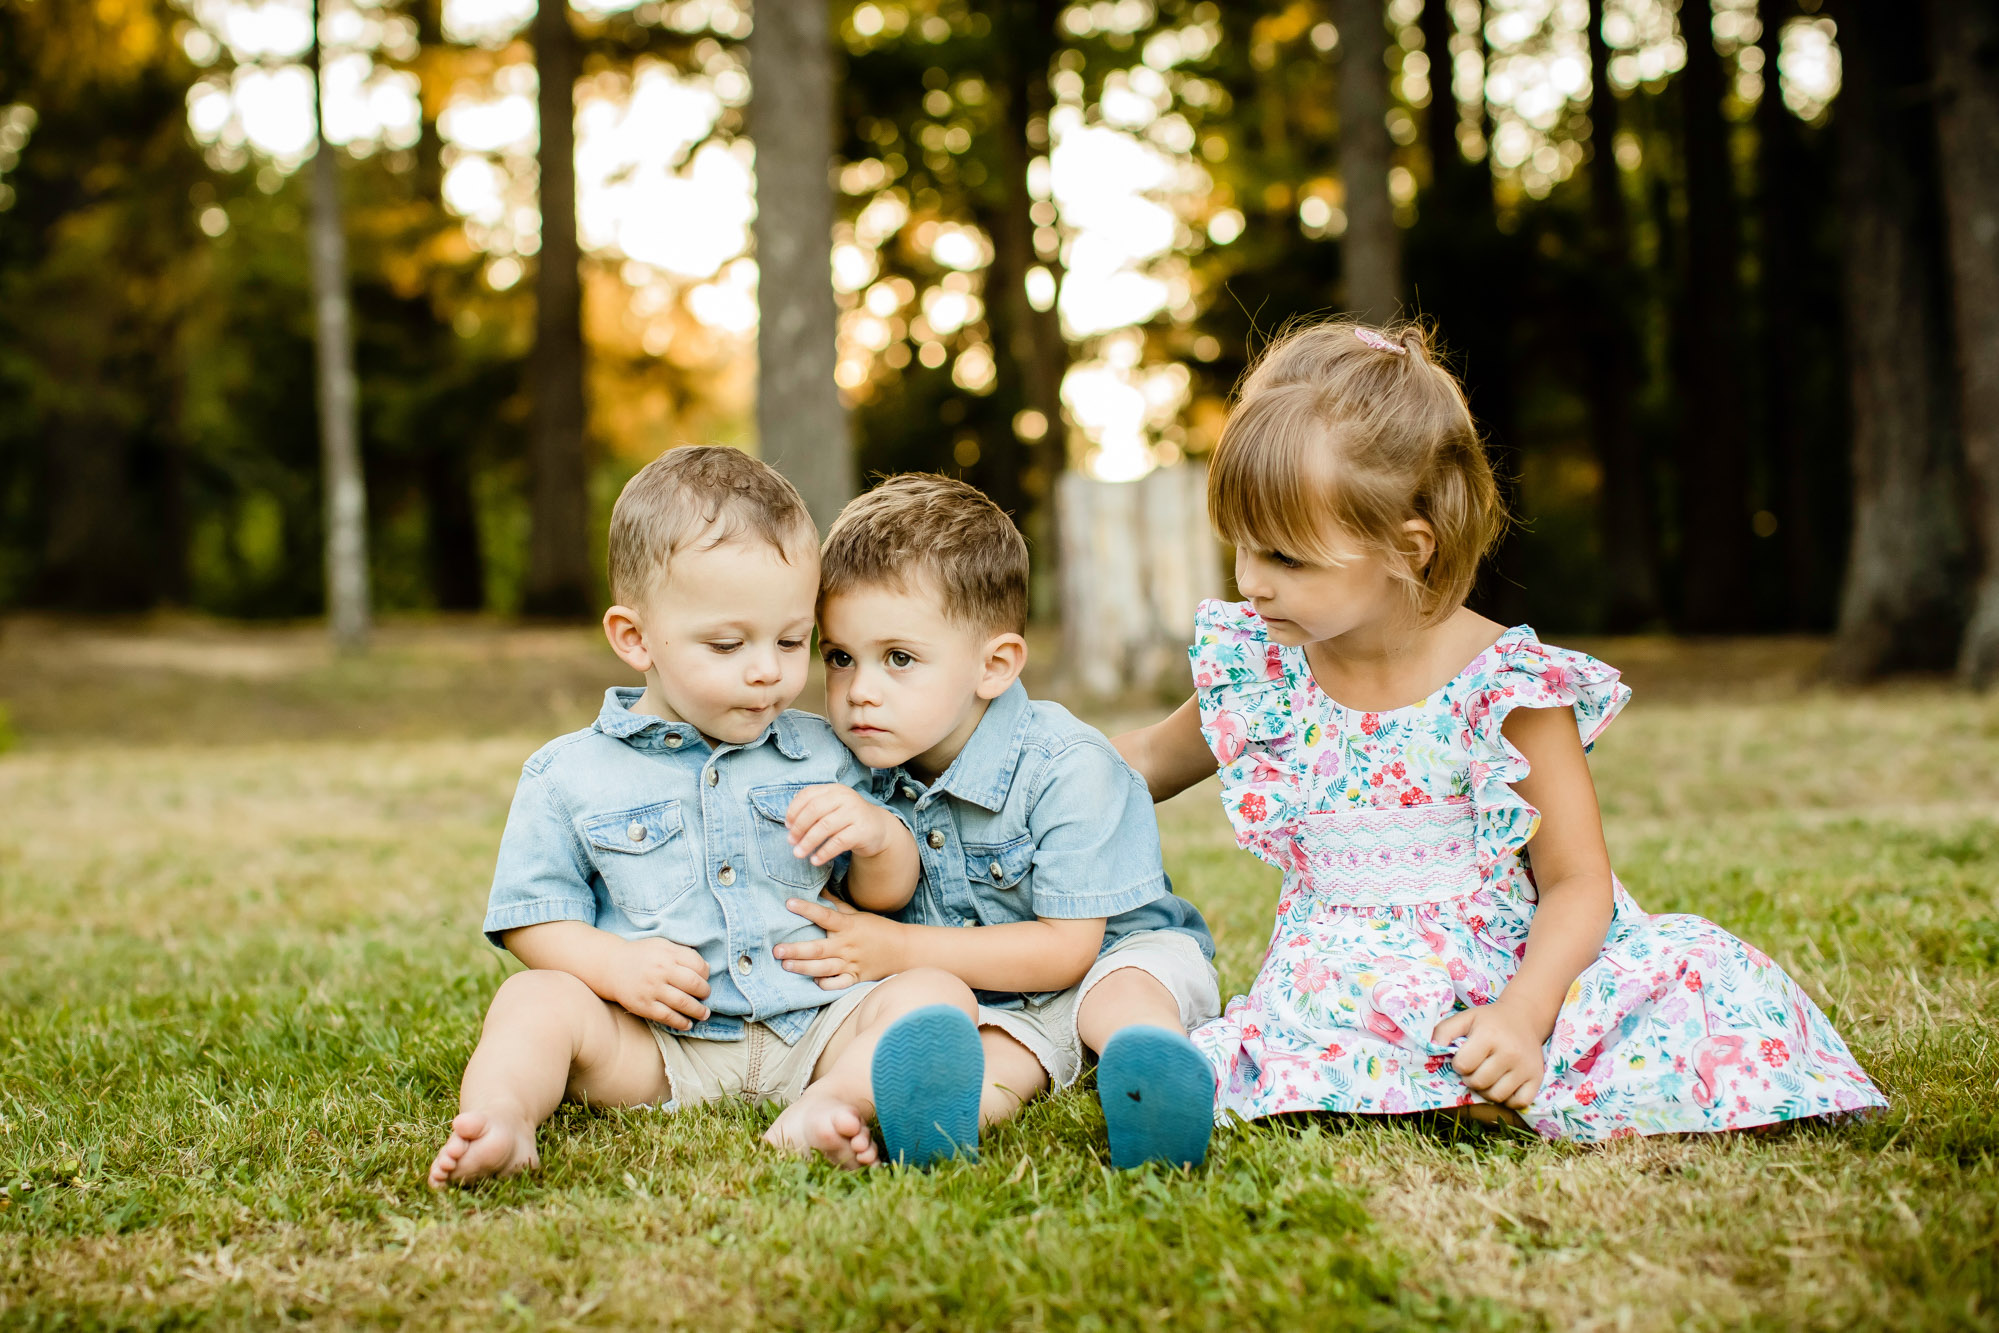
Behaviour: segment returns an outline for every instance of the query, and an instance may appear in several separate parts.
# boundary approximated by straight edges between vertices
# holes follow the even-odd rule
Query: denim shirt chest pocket
[[[1034,916],[1031,875],[1035,850],[1033,835],[1024,833],[1004,842],[964,842],[965,872],[969,895],[975,904],[991,905],[991,910],[981,911],[981,918],[992,924],[1028,919]]]
[[[816,867],[809,859],[794,856],[785,820],[788,809],[798,793],[815,784],[807,783],[761,785],[749,791],[753,815],[755,853],[759,867],[771,880],[788,887],[815,891],[823,888],[831,877],[833,863]]]
[[[696,882],[694,858],[683,828],[680,800],[668,800],[639,807],[585,817],[580,824],[594,866],[616,905],[637,924],[647,924],[693,889]]]

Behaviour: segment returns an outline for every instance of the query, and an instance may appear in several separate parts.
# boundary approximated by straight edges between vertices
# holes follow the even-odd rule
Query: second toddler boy
[[[1081,1074],[1086,1049],[1099,1055],[1098,1080],[1114,1165],[1201,1162],[1212,1126],[1213,1074],[1184,1034],[1220,1011],[1212,941],[1197,909],[1174,894],[1163,871],[1156,819],[1147,789],[1102,735],[1053,703],[1029,700],[1018,678],[1026,659],[1028,552],[1012,521],[977,489],[942,477],[904,474],[851,502],[835,522],[823,548],[819,621],[830,721],[849,749],[874,770],[875,790],[915,832],[924,875],[915,895],[855,882],[848,895],[865,912],[798,900],[792,909],[825,928],[825,939],[782,943],[775,951],[786,967],[835,987],[890,976],[919,964],[948,971],[978,990],[986,1070],[981,1120],[1002,1120],[1043,1089],[1068,1087]]]

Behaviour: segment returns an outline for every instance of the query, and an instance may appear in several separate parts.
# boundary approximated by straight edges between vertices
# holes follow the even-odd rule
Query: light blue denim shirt
[[[1187,933],[1212,959],[1213,941],[1197,908],[1174,894],[1163,868],[1158,829],[1149,790],[1105,737],[1056,703],[1030,700],[1018,681],[990,705],[971,738],[944,774],[928,786],[904,769],[875,771],[873,790],[916,834],[923,874],[916,896],[895,917],[917,925],[990,926],[1035,919],[1107,918],[1104,949],[1135,931],[1163,929]],[[994,1007],[1019,1007],[1029,996],[980,992],[980,1001]]]
[[[836,782],[866,791],[870,776],[821,717],[787,710],[749,744],[709,746],[696,727],[630,711],[640,688],[610,688],[594,726],[551,741],[526,762],[503,835],[484,930],[496,946],[507,930],[559,920],[579,920],[624,938],[664,937],[699,951],[709,969],[711,1018],[695,1023],[690,1035],[715,1040],[740,1040],[745,1020],[763,1021],[789,1045],[836,994],[784,968],[771,954],[776,943],[821,938],[824,932],[785,908],[788,897],[816,898],[840,863],[818,867],[791,854],[783,816],[801,787]]]

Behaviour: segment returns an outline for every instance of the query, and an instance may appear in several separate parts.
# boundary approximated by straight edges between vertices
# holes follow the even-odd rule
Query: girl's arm
[[[1515,710],[1505,719],[1503,733],[1529,762],[1532,771],[1514,789],[1542,812],[1541,824],[1528,849],[1539,897],[1520,969],[1493,1004],[1448,1018],[1432,1036],[1441,1045],[1469,1033],[1453,1064],[1471,1089],[1489,1100],[1524,1109],[1538,1089],[1543,1072],[1541,1053],[1572,982],[1599,956],[1614,910],[1612,878],[1595,792],[1572,711],[1565,708]]]
[[[1201,735],[1197,700],[1192,696],[1169,717],[1157,723],[1116,737],[1112,742],[1128,764],[1144,778],[1155,803],[1169,799],[1217,771],[1216,758]]]

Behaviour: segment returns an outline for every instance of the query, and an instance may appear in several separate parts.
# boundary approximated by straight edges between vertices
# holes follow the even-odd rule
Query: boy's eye
[[[798,651],[806,646],[806,640],[799,638],[786,638],[778,640],[778,644],[781,650],[788,652]]]
[[[714,651],[725,654],[734,652],[742,646],[741,641],[713,641],[708,646]]]
[[[893,668],[901,669],[913,665],[915,660],[911,654],[903,650],[889,650],[886,660]]]
[[[852,659],[844,650],[833,649],[824,652],[824,662],[829,669],[838,670],[844,670],[852,665]]]

